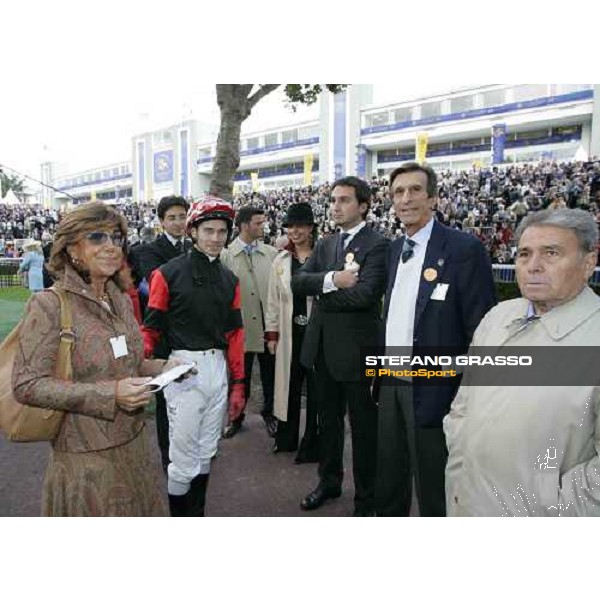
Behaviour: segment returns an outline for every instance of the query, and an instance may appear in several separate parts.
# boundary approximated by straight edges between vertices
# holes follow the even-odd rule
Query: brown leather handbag
[[[46,409],[22,404],[15,399],[12,387],[12,373],[15,356],[18,349],[21,320],[0,345],[0,428],[9,440],[17,442],[51,441],[56,437],[60,428],[64,415],[63,411]],[[63,380],[72,380],[71,356],[74,338],[70,305],[65,290],[53,287],[48,289],[56,294],[60,300],[61,323],[60,340],[56,365],[56,377]]]

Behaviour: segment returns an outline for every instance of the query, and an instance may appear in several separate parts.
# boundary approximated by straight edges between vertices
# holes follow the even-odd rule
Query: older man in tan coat
[[[272,262],[277,255],[277,249],[262,242],[266,217],[262,209],[246,205],[239,210],[236,217],[236,224],[239,230],[239,236],[221,253],[221,260],[239,279],[241,288],[242,316],[245,332],[245,373],[246,405],[250,396],[252,369],[255,355],[258,357],[264,401],[261,413],[270,436],[274,436],[276,432],[277,422],[273,415],[274,393],[274,357],[267,350],[265,339],[265,322],[264,315],[267,309],[269,281]],[[239,418],[229,423],[223,434],[224,439],[232,437],[240,430],[245,415],[243,411]]]
[[[559,357],[568,370],[546,368],[542,385],[468,385],[468,372],[444,424],[449,453],[446,475],[447,513],[451,516],[600,516],[600,388],[597,384],[597,363],[583,370],[576,380],[580,385],[551,384],[550,378],[556,373],[564,373],[574,366],[575,352],[597,352],[600,339],[600,300],[586,284],[596,265],[598,231],[593,216],[580,210],[559,209],[537,212],[525,218],[517,231],[519,240],[516,262],[517,279],[523,298],[500,303],[486,315],[475,332],[471,352],[478,346],[502,349],[508,347],[517,355],[519,346],[527,355],[536,347],[562,349],[566,358]]]

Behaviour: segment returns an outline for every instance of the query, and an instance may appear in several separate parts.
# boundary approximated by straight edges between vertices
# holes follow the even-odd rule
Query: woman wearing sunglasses
[[[36,294],[29,302],[20,332],[20,346],[13,369],[13,387],[16,398],[24,404],[66,411],[58,435],[53,441],[43,489],[42,514],[48,516],[167,516],[166,504],[161,493],[160,472],[150,456],[144,431],[144,408],[152,397],[146,382],[172,365],[163,360],[145,360],[142,340],[129,297],[123,292],[131,285],[125,260],[127,227],[126,219],[113,208],[97,203],[88,203],[72,210],[62,218],[55,236],[48,267],[66,293],[71,309],[75,339],[72,354],[73,382],[63,382],[54,376],[60,331],[60,304],[56,295],[47,291]]]

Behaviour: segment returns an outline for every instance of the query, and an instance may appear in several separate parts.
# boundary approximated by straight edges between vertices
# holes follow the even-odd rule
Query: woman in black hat
[[[274,452],[292,452],[298,450],[300,422],[302,383],[306,379],[307,396],[305,432],[296,457],[295,463],[318,462],[318,436],[316,398],[312,373],[300,365],[300,353],[309,316],[312,299],[293,295],[290,283],[293,275],[309,257],[316,241],[317,229],[311,207],[308,203],[290,204],[283,226],[287,228],[288,244],[274,259],[270,275],[268,307],[265,318],[267,343],[270,352],[276,354],[274,412],[278,420],[278,426],[274,448]]]

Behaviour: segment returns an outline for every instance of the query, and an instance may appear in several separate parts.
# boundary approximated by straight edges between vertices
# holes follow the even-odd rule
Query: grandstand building
[[[52,175],[52,163],[43,163],[42,168],[42,181],[50,184],[59,191],[44,189],[45,197],[53,196],[54,203],[59,205],[70,201],[74,204],[94,200],[111,202],[132,201],[132,182],[133,178],[131,161],[125,161],[58,177],[53,180]]]
[[[361,112],[360,142],[366,155],[366,167],[360,175],[385,175],[403,162],[415,158],[417,134],[427,134],[427,161],[436,169],[468,169],[474,165],[488,165],[495,162],[509,163],[548,160],[572,160],[580,157],[585,159],[599,151],[592,152],[592,117],[594,110],[594,92],[592,84],[525,84],[521,85],[490,85],[460,90],[450,93],[368,108]],[[502,138],[503,152],[498,152],[500,160],[494,160],[492,132],[497,130]]]
[[[51,195],[55,204],[78,203],[94,200],[118,203],[123,202],[149,202],[171,194],[196,197],[202,192],[201,179],[196,172],[196,167],[198,140],[213,137],[215,128],[194,120],[185,120],[180,123],[134,136],[131,143],[131,160],[58,177],[51,177],[54,171],[52,163],[43,163],[42,168],[42,181],[51,185],[59,191],[44,192]]]
[[[402,162],[415,159],[417,136],[427,138],[427,161],[436,169],[465,169],[497,163],[584,159],[600,153],[600,92],[596,93],[595,104],[593,84],[535,84],[503,85],[496,84],[461,89],[437,95],[410,99],[383,105],[372,105],[372,86],[353,85],[345,93],[334,96],[325,94],[321,99],[320,119],[303,124],[242,135],[240,165],[235,181],[238,189],[263,189],[302,185],[309,180],[315,184],[333,180],[343,174],[354,174],[364,178],[385,176]],[[209,179],[216,151],[216,140],[198,147],[198,172],[203,179]]]
[[[373,104],[373,86],[353,85],[340,95],[322,94],[318,119],[301,123],[242,134],[240,146],[240,165],[234,180],[237,190],[256,190],[323,183],[349,173],[365,178],[384,176],[404,161],[416,159],[417,140],[426,140],[426,159],[435,169],[469,169],[475,166],[548,160],[586,160],[592,156],[600,156],[600,87],[592,84],[493,84],[452,90],[446,93],[399,100],[389,104]],[[49,183],[81,201],[93,198],[115,201],[149,202],[171,193],[194,197],[208,189],[216,152],[216,128],[190,120],[166,128],[133,136],[130,161],[70,175]],[[54,198],[59,201],[70,200],[65,194],[57,193]]]

